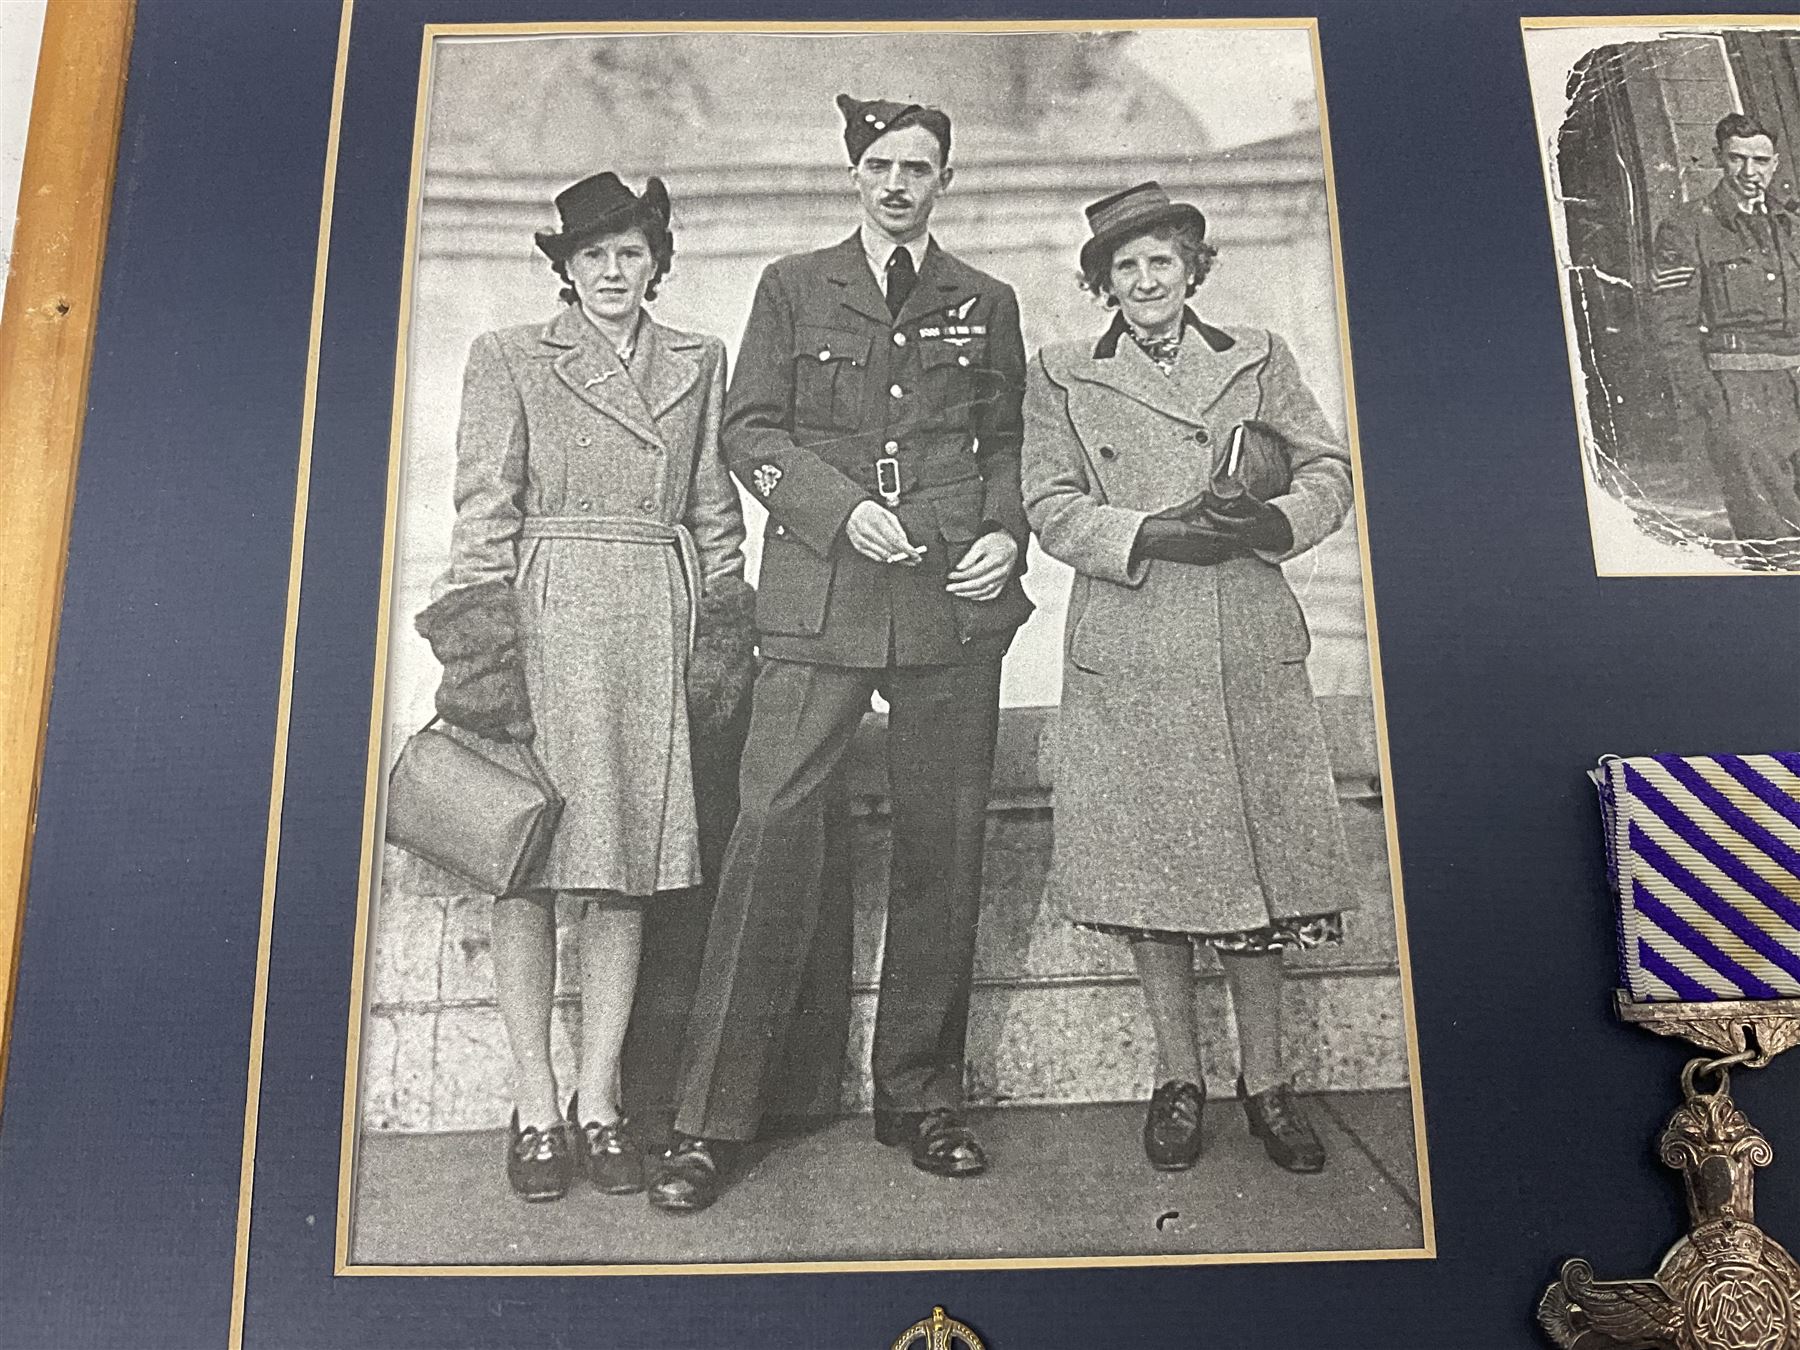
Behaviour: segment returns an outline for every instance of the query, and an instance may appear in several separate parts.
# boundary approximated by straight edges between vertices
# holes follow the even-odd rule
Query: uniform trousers
[[[1713,372],[1724,399],[1724,416],[1709,429],[1708,445],[1734,534],[1748,552],[1777,566],[1800,567],[1800,370],[1748,371],[1724,370]]]
[[[848,888],[826,888],[824,803],[834,771],[877,689],[890,705],[887,736],[892,862],[872,1061],[877,1110],[917,1112],[960,1105],[988,799],[998,721],[999,662],[857,669],[771,659],[758,677],[740,779],[740,812],[723,865],[696,998],[684,1041],[675,1127],[685,1134],[726,1141],[754,1138],[817,938],[832,931],[844,916],[821,916],[822,903],[847,904]]]

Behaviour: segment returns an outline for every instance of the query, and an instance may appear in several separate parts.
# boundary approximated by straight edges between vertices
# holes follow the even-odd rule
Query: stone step
[[[1153,1070],[1151,1032],[1123,942],[1074,928],[1042,904],[1051,848],[1054,717],[1050,710],[1010,710],[1003,716],[994,806],[990,816],[969,1052],[970,1101],[1060,1103],[1136,1099],[1148,1094]],[[409,855],[387,848],[368,981],[371,1005],[363,1047],[365,1124],[378,1130],[489,1129],[506,1118],[506,1043],[492,994],[488,898],[460,893],[451,878]],[[1353,861],[1356,910],[1347,917],[1345,945],[1291,958],[1286,1051],[1304,1089],[1393,1089],[1409,1079],[1385,828],[1367,699],[1323,699]],[[851,813],[841,837],[851,852],[855,913],[850,1042],[842,1075],[842,1104],[851,1110],[868,1107],[867,1047],[873,1019],[888,858],[881,718],[870,717],[845,767]],[[1226,1092],[1237,1070],[1227,994],[1210,955],[1201,955],[1201,999],[1207,1070],[1215,1090]],[[559,1075],[569,1073],[579,1016],[572,931],[564,924],[555,1044]]]

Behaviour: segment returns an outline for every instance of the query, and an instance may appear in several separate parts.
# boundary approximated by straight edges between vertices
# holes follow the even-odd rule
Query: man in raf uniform
[[[1715,153],[1723,174],[1713,193],[1683,205],[1657,232],[1652,280],[1679,417],[1689,436],[1703,439],[1717,476],[1732,528],[1746,558],[1775,568],[1800,566],[1800,223],[1791,204],[1771,199],[1769,192],[1779,161],[1772,133],[1748,117],[1734,113],[1720,120],[1715,131]]]
[[[741,810],[720,878],[700,987],[685,1036],[675,1135],[651,1186],[651,1203],[674,1213],[702,1209],[718,1196],[730,1147],[757,1134],[770,1075],[820,923],[827,783],[877,689],[886,699],[893,860],[873,1053],[877,1139],[906,1148],[914,1165],[937,1176],[970,1177],[987,1166],[980,1144],[961,1115],[964,1049],[1003,652],[1031,609],[1018,580],[1027,532],[1018,485],[1024,362],[1016,296],[1010,287],[949,255],[927,233],[934,204],[951,183],[949,117],[933,107],[839,97],[852,180],[863,206],[859,230],[835,247],[780,259],[762,273],[725,405],[722,441],[732,470],[769,512],[755,615],[765,664],[757,683],[741,778]]]

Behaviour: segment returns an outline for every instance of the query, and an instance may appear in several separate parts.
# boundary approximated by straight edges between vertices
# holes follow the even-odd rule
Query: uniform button
[[[1204,425],[1194,430],[1193,439],[1197,444],[1204,445],[1208,444],[1210,440],[1210,434],[1208,430]]]
[[[583,433],[576,438],[577,445],[584,448],[591,445],[591,437]]]
[[[591,501],[584,499],[577,502],[577,508],[584,511],[591,509]]]
[[[654,498],[647,497],[640,502],[640,508],[644,510],[649,510],[653,508],[654,504]]]
[[[773,527],[773,534],[778,537],[785,537],[787,532],[784,526],[778,524]]]
[[[1777,280],[1777,274],[1774,272],[1768,272],[1766,275],[1766,279],[1772,282]]]
[[[1110,445],[1101,445],[1098,452],[1102,459],[1110,460],[1116,457],[1117,451]]]
[[[890,440],[884,443],[884,453],[891,455],[896,454],[900,448],[899,443],[894,440]]]
[[[831,353],[830,349],[826,348],[820,350],[818,354],[818,360],[822,362],[830,361]]]
[[[889,392],[892,397],[897,399],[903,397],[904,391],[902,387],[897,383],[890,386]]]
[[[896,331],[893,335],[893,343],[898,347],[904,347],[908,342],[907,336],[904,332]]]
[[[962,367],[967,367],[969,364],[969,358],[965,355],[959,355],[956,360],[957,364]]]

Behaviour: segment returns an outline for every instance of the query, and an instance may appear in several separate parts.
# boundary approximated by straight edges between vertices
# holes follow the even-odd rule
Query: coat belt
[[[537,515],[524,517],[520,533],[521,540],[560,539],[673,547],[677,552],[688,595],[688,648],[691,653],[695,641],[702,576],[697,546],[692,533],[685,525],[650,518],[627,516],[571,516]]]

